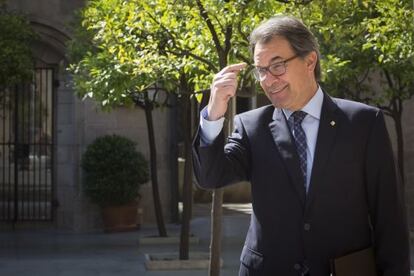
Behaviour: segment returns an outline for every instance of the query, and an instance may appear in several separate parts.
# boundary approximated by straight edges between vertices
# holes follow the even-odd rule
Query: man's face
[[[316,53],[312,52],[303,58],[301,57],[294,58],[285,63],[286,69],[285,73],[279,76],[274,76],[267,71],[265,77],[259,82],[267,96],[275,107],[287,109],[293,111],[301,109],[312,97],[316,93],[317,87],[313,71],[316,63]],[[266,43],[257,43],[254,52],[254,66],[267,67],[273,64],[282,62],[282,67],[284,61],[295,56],[295,54],[287,40],[282,37],[276,37]]]

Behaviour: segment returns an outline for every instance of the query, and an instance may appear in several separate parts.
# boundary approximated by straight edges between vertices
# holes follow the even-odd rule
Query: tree
[[[383,88],[381,94],[378,98],[374,98],[373,102],[394,120],[397,137],[397,155],[400,172],[402,179],[405,180],[404,149],[404,144],[402,126],[403,102],[411,98],[414,94],[414,18],[414,10],[407,5],[405,1],[401,1],[391,0],[378,3],[376,8],[375,15],[363,21],[363,25],[366,29],[366,42],[362,47],[363,52],[372,55],[375,61],[373,70],[379,72]],[[374,91],[378,89],[373,88]]]
[[[156,81],[157,68],[145,69],[149,62],[144,59],[138,60],[132,60],[127,57],[135,51],[136,45],[130,42],[131,37],[127,36],[130,25],[123,26],[120,22],[127,21],[132,24],[129,16],[133,13],[134,7],[130,5],[119,5],[121,1],[90,1],[86,7],[76,17],[74,37],[69,45],[69,54],[71,62],[68,69],[74,74],[74,82],[77,94],[84,98],[92,98],[101,104],[103,109],[108,110],[116,106],[126,106],[137,105],[145,109],[150,149],[150,166],[154,206],[159,234],[161,236],[167,236],[159,195],[155,139],[152,115],[152,110],[160,104],[155,100],[159,90],[155,91],[151,99],[147,94]]]
[[[181,97],[185,124],[184,143],[186,164],[185,162],[183,193],[183,211],[180,250],[180,259],[187,259],[189,248],[188,240],[189,236],[189,225],[191,214],[192,181],[191,150],[191,118],[190,99],[194,91],[199,91],[209,86],[212,75],[227,64],[228,54],[231,49],[229,43],[221,45],[222,38],[231,36],[231,30],[226,27],[226,35],[215,30],[220,26],[214,25],[221,22],[213,22],[208,19],[209,12],[206,7],[217,9],[223,8],[225,1],[185,1],[152,1],[141,4],[144,11],[141,22],[146,22],[143,28],[147,31],[141,36],[152,37],[151,45],[156,45],[160,54],[167,56],[171,65],[173,60],[179,61],[173,65],[177,76],[169,81],[179,83],[179,92]]]
[[[16,12],[9,11],[3,1],[0,1],[0,65],[0,86],[1,88],[13,86],[31,80],[33,76],[34,61],[31,49],[31,43],[35,40],[36,36],[31,27],[29,22],[25,16]]]
[[[321,46],[321,50],[324,75],[322,85],[331,93],[341,96],[376,105],[394,120],[397,137],[397,157],[400,173],[404,181],[404,145],[402,127],[403,102],[411,98],[414,93],[414,35],[414,12],[408,1],[400,0],[368,1],[355,0],[325,1],[316,0],[306,7],[299,7],[294,11],[310,26],[317,37]]]
[[[185,103],[194,91],[205,91],[209,87],[214,74],[231,62],[243,60],[249,62],[247,37],[251,30],[252,23],[261,21],[265,13],[274,12],[274,4],[267,1],[220,1],[216,0],[202,1],[163,1],[159,0],[140,4],[146,11],[143,15],[142,20],[145,24],[146,35],[151,38],[151,45],[158,44],[159,53],[179,62],[175,65],[180,85],[180,94]],[[183,220],[181,233],[180,254],[181,259],[188,259],[188,247],[189,225],[191,213],[191,201],[192,177],[190,139],[191,132],[186,132],[185,137],[186,166],[185,170]],[[217,275],[219,268],[220,236],[219,223],[213,223],[210,274]],[[214,192],[212,221],[220,222],[220,216],[221,200],[220,190]],[[184,107],[184,114],[188,113],[188,103]],[[191,127],[184,128],[189,131]],[[248,76],[244,75],[244,79]]]
[[[191,94],[209,86],[212,76],[231,59],[229,53],[233,54],[229,39],[232,35],[232,28],[221,28],[231,21],[230,12],[236,10],[233,4],[244,5],[244,1],[171,1],[167,0],[149,1],[96,0],[90,2],[82,13],[82,30],[72,44],[71,50],[73,61],[70,71],[74,73],[74,82],[79,95],[96,99],[105,108],[120,104],[129,105],[133,103],[132,95],[145,91],[154,83],[158,83],[170,92],[179,91],[186,116],[185,122],[189,121]],[[183,219],[180,249],[180,258],[188,258],[189,221],[191,214],[191,198],[192,176],[190,144],[191,140],[191,127],[187,126],[185,137],[185,154],[186,158]],[[215,20],[221,9],[228,10],[225,17]],[[205,20],[207,15],[214,15],[207,24]],[[226,44],[220,44],[227,37]]]

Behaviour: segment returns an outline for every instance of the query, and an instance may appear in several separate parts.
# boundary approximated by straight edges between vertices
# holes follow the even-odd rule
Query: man
[[[204,188],[218,188],[244,180],[251,181],[253,214],[241,257],[240,275],[276,275],[281,276],[298,275],[327,276],[331,274],[330,260],[372,247],[374,251],[377,274],[385,276],[398,276],[409,275],[409,243],[402,189],[398,180],[390,142],[381,111],[376,108],[346,100],[332,98],[324,92],[318,84],[320,77],[319,51],[317,43],[311,32],[297,19],[285,16],[277,16],[263,23],[253,31],[250,37],[255,69],[254,74],[272,104],[235,116],[235,128],[226,145],[222,129],[223,121],[229,99],[235,95],[238,73],[246,64],[229,65],[216,75],[211,87],[211,95],[207,108],[203,109],[200,128],[194,143],[194,168],[200,186]]]

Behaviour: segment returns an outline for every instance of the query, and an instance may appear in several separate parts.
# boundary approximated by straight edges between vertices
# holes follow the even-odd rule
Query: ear
[[[318,57],[315,51],[312,51],[307,55],[306,60],[307,67],[309,72],[313,73],[315,69],[318,59]]]

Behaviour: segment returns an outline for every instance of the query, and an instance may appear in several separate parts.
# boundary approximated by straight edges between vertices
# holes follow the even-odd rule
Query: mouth
[[[287,86],[286,84],[285,86],[278,88],[277,88],[270,90],[269,91],[270,94],[276,94],[282,92]]]

